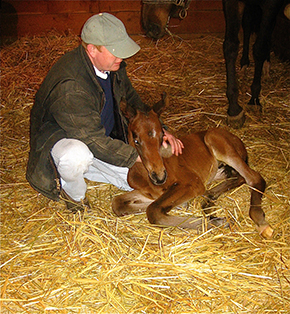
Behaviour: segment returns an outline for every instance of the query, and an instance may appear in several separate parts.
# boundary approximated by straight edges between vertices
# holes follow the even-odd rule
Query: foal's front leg
[[[112,208],[114,213],[118,216],[123,216],[136,213],[145,212],[147,207],[148,207],[153,201],[154,200],[146,197],[137,190],[133,190],[133,191],[122,194],[115,197],[114,198],[112,204]]]
[[[149,205],[146,212],[148,219],[150,223],[162,226],[177,226],[177,227],[193,229],[197,230],[201,230],[203,225],[208,229],[214,226],[219,226],[225,223],[225,219],[216,218],[207,222],[204,218],[196,217],[189,217],[191,218],[173,216],[168,214],[171,209],[199,195],[203,194],[205,188],[203,184],[197,176],[195,184],[192,183],[192,179],[189,183],[176,182],[169,187],[164,194],[163,194],[156,200]]]
[[[207,191],[203,194],[204,199],[201,205],[205,214],[209,215],[213,212],[213,208],[215,204],[214,201],[218,199],[219,197],[220,196],[226,192],[238,187],[245,183],[245,179],[237,173],[236,172],[235,176],[226,179]]]

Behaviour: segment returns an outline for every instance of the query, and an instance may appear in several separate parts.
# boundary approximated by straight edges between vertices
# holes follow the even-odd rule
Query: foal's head
[[[160,154],[163,141],[163,135],[164,135],[161,123],[159,117],[164,104],[163,100],[155,104],[151,110],[144,112],[134,109],[129,105],[127,108],[127,113],[129,117],[128,136],[130,144],[135,147],[148,173],[149,177],[153,184],[158,185],[164,184],[167,178],[167,173],[163,163],[162,155]]]

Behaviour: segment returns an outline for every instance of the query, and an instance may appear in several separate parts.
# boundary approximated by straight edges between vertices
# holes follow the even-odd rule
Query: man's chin
[[[116,71],[119,70],[120,66],[120,63],[117,64],[116,64],[112,67],[112,71]]]

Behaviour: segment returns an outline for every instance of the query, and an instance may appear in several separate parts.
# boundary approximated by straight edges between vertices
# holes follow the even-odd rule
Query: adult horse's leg
[[[249,52],[250,38],[253,31],[254,31],[253,26],[254,21],[252,19],[252,14],[251,9],[253,8],[249,5],[246,5],[244,11],[242,19],[243,37],[243,50],[242,57],[240,61],[240,65],[242,70],[243,70],[250,65],[249,57]]]
[[[238,85],[236,75],[236,61],[238,54],[239,42],[238,35],[240,27],[241,21],[241,16],[239,10],[239,5],[238,0],[223,0],[223,9],[226,25],[225,37],[223,45],[224,56],[226,65],[227,83],[227,92],[226,92],[229,103],[228,112],[228,123],[234,127],[240,128],[244,123],[245,119],[245,115],[243,109],[239,106],[238,101]]]
[[[182,174],[183,181],[172,184],[160,197],[148,206],[147,211],[147,216],[150,223],[162,226],[174,226],[184,228],[194,229],[199,231],[203,229],[209,229],[215,226],[219,226],[225,223],[225,220],[221,218],[216,218],[207,221],[205,218],[189,217],[191,218],[174,216],[168,214],[170,210],[179,205],[203,193],[205,188],[204,188],[203,184],[197,176],[185,183],[186,179]]]
[[[255,69],[254,78],[251,87],[252,96],[249,102],[250,105],[257,105],[261,111],[261,105],[259,99],[261,88],[261,79],[263,68],[264,62],[270,58],[271,40],[272,33],[275,25],[278,12],[281,7],[283,0],[279,0],[271,1],[266,0],[263,7],[263,11],[260,29],[253,48],[253,53],[255,64]]]

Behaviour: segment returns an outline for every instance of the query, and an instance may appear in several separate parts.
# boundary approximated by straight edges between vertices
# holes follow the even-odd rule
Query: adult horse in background
[[[247,152],[243,143],[239,138],[222,128],[213,128],[208,130],[190,134],[180,138],[184,145],[183,153],[178,156],[164,152],[163,139],[163,129],[159,118],[164,106],[168,104],[168,99],[164,94],[162,100],[156,104],[150,111],[142,112],[135,109],[128,105],[125,113],[129,119],[128,132],[129,143],[137,150],[142,162],[135,163],[128,173],[128,182],[134,190],[130,192],[116,196],[113,200],[112,207],[115,214],[121,216],[146,211],[147,217],[150,223],[162,226],[171,226],[201,230],[224,224],[224,219],[213,217],[212,212],[214,202],[220,195],[245,183],[251,187],[251,195],[249,215],[256,225],[260,234],[266,238],[271,238],[273,231],[266,220],[261,205],[261,200],[265,189],[266,183],[260,174],[247,165]],[[208,217],[204,218],[192,217],[180,217],[168,214],[172,209],[200,195],[204,196],[203,208]],[[207,185],[221,179],[220,183],[207,190]]]
[[[142,26],[145,31],[147,36],[154,39],[158,39],[163,37],[168,30],[167,28],[169,21],[171,17],[175,18],[184,19],[187,15],[187,11],[189,7],[191,0],[142,0],[143,5],[142,8],[142,21],[141,19]]]
[[[275,24],[277,15],[283,4],[283,0],[246,0],[242,1],[234,0],[223,0],[223,10],[226,24],[225,37],[223,47],[225,61],[226,65],[227,83],[227,89],[226,94],[229,102],[228,113],[228,120],[229,124],[235,127],[240,127],[244,124],[245,118],[245,114],[243,109],[238,103],[238,84],[236,74],[236,61],[238,54],[239,44],[239,40],[238,36],[241,24],[242,23],[244,34],[244,50],[241,62],[242,67],[248,65],[248,46],[250,34],[255,31],[256,33],[256,39],[253,48],[253,56],[255,64],[254,77],[251,86],[251,98],[248,104],[257,107],[261,112],[261,106],[259,98],[261,87],[261,79],[264,62],[269,60],[271,47],[271,39]]]
[[[226,93],[229,105],[227,110],[228,122],[231,126],[238,128],[244,124],[245,118],[245,112],[238,102],[238,95],[239,93],[236,72],[236,60],[238,55],[239,43],[238,35],[242,24],[244,32],[244,46],[245,48],[241,62],[241,66],[248,65],[248,46],[250,34],[255,31],[257,35],[253,50],[253,55],[255,63],[255,69],[253,81],[251,87],[252,95],[249,104],[254,105],[261,110],[261,106],[259,98],[261,87],[261,77],[264,62],[269,59],[271,44],[271,38],[277,15],[285,0],[222,0],[224,16],[226,25],[224,42],[223,47],[225,61],[226,65],[227,83]],[[178,12],[179,8],[173,1],[167,0],[143,0],[142,15],[142,24],[147,36],[155,39],[159,39],[165,34],[169,19],[173,12]],[[188,9],[189,3],[186,4]]]

